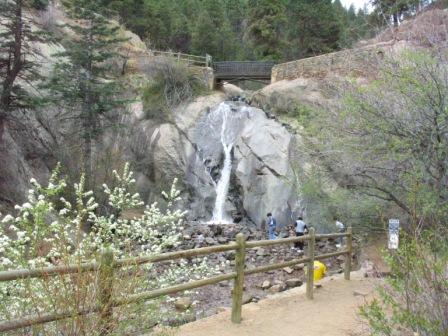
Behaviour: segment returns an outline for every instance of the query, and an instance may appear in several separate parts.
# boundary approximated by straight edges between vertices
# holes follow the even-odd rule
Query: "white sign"
[[[389,232],[389,238],[388,245],[388,249],[398,249],[399,240],[399,236],[398,232]]]
[[[390,219],[389,222],[389,235],[388,248],[391,249],[397,249],[399,244],[399,220],[397,219]]]

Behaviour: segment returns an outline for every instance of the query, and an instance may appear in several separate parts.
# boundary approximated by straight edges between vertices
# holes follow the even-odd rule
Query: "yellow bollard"
[[[314,261],[314,273],[313,280],[316,281],[320,280],[325,276],[326,270],[326,265],[319,261]],[[304,272],[307,273],[307,270]]]

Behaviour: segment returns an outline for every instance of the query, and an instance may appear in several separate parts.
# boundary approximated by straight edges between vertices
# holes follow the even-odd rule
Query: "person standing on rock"
[[[267,216],[268,232],[270,241],[271,240],[275,240],[276,238],[276,227],[277,225],[276,220],[272,215],[271,213],[268,213]]]
[[[308,230],[306,223],[304,222],[302,217],[300,216],[299,216],[296,221],[295,224],[295,228],[296,236],[299,237],[304,235]],[[297,248],[299,252],[303,250],[304,246],[304,242],[302,241],[300,241],[295,243],[295,247]]]

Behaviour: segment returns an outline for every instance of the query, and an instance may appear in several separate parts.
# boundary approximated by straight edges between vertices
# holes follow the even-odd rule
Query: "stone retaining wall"
[[[393,46],[393,41],[390,41],[355,49],[349,49],[313,57],[298,60],[276,65],[272,69],[271,83],[283,80],[289,80],[304,77],[323,77],[331,73],[335,73],[343,75],[368,76],[370,71],[374,71],[375,66]]]

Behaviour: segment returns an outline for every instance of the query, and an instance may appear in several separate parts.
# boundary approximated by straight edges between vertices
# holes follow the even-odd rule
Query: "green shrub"
[[[167,59],[157,65],[154,74],[143,91],[143,100],[147,118],[165,120],[169,120],[174,109],[180,104],[191,100],[199,95],[207,92],[207,88],[203,80],[184,64],[171,61]]]
[[[361,308],[361,315],[366,318],[371,328],[371,334],[377,336],[413,335],[426,336],[444,336],[448,334],[448,280],[447,276],[448,268],[448,245],[446,228],[426,230],[417,236],[413,235],[401,235],[400,248],[396,251],[385,253],[385,259],[391,269],[392,276],[386,279],[386,284],[379,291],[379,298]]]
[[[92,192],[85,189],[84,176],[73,188],[69,188],[57,169],[52,175],[47,186],[43,186],[33,179],[27,202],[16,206],[17,215],[0,216],[0,271],[5,271],[24,268],[29,269],[53,266],[79,265],[100,259],[102,251],[109,250],[119,259],[160,253],[177,246],[181,240],[183,211],[172,209],[180,193],[173,185],[169,193],[162,193],[168,203],[167,210],[163,212],[155,203],[144,207],[139,195],[133,192],[135,181],[127,164],[121,174],[114,171],[116,181],[114,187],[103,186],[103,193],[107,196],[109,205],[115,209],[114,214],[102,215],[96,212],[98,205]],[[90,314],[78,317],[75,312],[96,307],[101,301],[101,272],[93,271],[34,278],[28,278],[0,283],[0,322],[47,313],[74,312],[73,316],[59,321],[31,327],[11,334],[56,335],[102,335],[100,314]],[[184,260],[179,260],[156,269],[153,264],[136,265],[132,263],[116,269],[112,273],[113,298],[119,300],[141,292],[170,285],[208,274],[206,259],[201,262],[191,264]],[[165,318],[159,303],[168,304],[172,298],[162,298],[158,300],[120,306],[113,309],[113,335],[124,335],[153,326]],[[74,194],[74,202],[70,202],[60,195],[67,190]],[[89,232],[83,230],[84,222],[92,223]]]
[[[38,10],[44,10],[48,7],[49,3],[49,1],[47,0],[33,0],[31,4],[33,8],[34,8]]]

